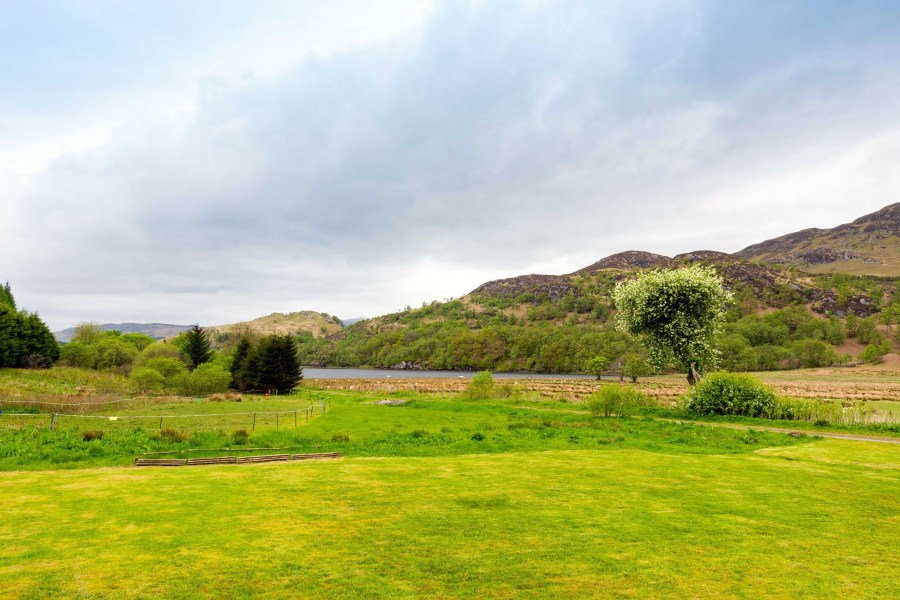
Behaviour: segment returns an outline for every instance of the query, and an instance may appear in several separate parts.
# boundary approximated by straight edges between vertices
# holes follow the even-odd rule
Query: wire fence
[[[328,399],[323,399],[300,408],[282,410],[183,414],[148,414],[140,415],[130,414],[108,415],[61,412],[28,413],[1,411],[0,416],[0,427],[19,429],[29,427],[52,429],[73,428],[83,430],[100,429],[109,430],[113,429],[202,430],[231,429],[245,429],[249,432],[264,429],[285,429],[302,427],[316,416],[325,414],[328,409]]]
[[[0,398],[0,413],[12,409],[11,412],[27,412],[31,411],[51,413],[55,412],[72,414],[79,413],[88,414],[99,411],[103,411],[110,407],[115,406],[134,408],[161,404],[186,403],[206,400],[227,402],[232,401],[240,402],[243,396],[258,397],[285,397],[273,391],[263,389],[238,392],[231,391],[219,393],[185,396],[162,394],[132,396],[106,395],[87,397],[56,395],[45,395],[29,398]],[[296,391],[288,396],[297,395]]]

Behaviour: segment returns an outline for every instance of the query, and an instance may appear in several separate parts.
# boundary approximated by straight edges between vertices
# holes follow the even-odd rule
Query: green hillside
[[[683,266],[697,261],[714,265],[736,297],[728,313],[725,333],[719,341],[724,367],[735,370],[762,370],[843,364],[856,360],[869,344],[877,347],[865,359],[892,351],[900,307],[895,280],[843,275],[810,275],[796,270],[753,263],[721,253],[704,251],[669,257],[640,252],[622,252],[568,275],[529,275],[489,282],[460,298],[359,322],[337,334],[318,339],[308,334],[300,338],[300,356],[306,364],[326,366],[524,371],[563,373],[582,371],[587,359],[601,354],[614,365],[628,354],[642,351],[638,341],[615,330],[611,292],[616,283],[642,268]]]

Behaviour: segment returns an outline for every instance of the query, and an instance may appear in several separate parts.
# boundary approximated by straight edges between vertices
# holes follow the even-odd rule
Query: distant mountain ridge
[[[827,229],[809,228],[752,245],[734,254],[738,258],[755,262],[794,267],[800,270],[814,274],[829,273],[844,273],[852,275],[900,276],[900,203],[894,203],[868,215],[859,218],[850,223]]]
[[[287,313],[274,313],[251,320],[229,324],[202,327],[212,333],[224,333],[245,328],[259,334],[286,334],[295,335],[302,332],[309,332],[315,337],[331,335],[341,330],[342,326],[338,318],[327,314],[314,311],[299,311]],[[163,339],[173,337],[191,328],[191,325],[181,325],[154,323],[107,323],[99,325],[102,331],[116,330],[126,333],[141,333],[157,339]],[[61,343],[68,343],[75,336],[76,326],[53,333],[54,337]]]
[[[162,339],[175,336],[181,332],[190,329],[190,325],[163,324],[161,323],[132,323],[107,323],[99,325],[100,329],[104,331],[117,330],[123,333],[141,333],[157,339]],[[65,343],[71,341],[76,331],[76,326],[52,333],[58,342]]]

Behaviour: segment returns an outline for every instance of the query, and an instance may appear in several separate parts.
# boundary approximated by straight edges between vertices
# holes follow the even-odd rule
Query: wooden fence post
[[[256,415],[255,411],[253,414],[252,431],[255,431]]]
[[[163,424],[163,418],[164,417],[160,416],[159,429],[162,430]]]
[[[294,415],[295,419],[294,418],[295,425],[295,429],[297,426],[297,410],[294,411]]]
[[[279,414],[276,410],[276,429],[279,429]]]
[[[58,415],[58,413],[53,413],[51,417],[51,420],[49,426],[49,430],[52,430],[54,425],[55,420]]]

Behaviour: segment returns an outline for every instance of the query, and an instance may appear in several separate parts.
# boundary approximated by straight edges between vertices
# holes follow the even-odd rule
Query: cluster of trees
[[[397,326],[371,329],[364,324],[347,329],[342,337],[318,339],[309,334],[298,337],[300,361],[306,364],[353,367],[362,365],[388,368],[404,362],[413,363],[424,369],[463,370],[525,371],[555,373],[581,372],[587,360],[602,355],[612,364],[625,354],[641,351],[637,340],[608,326],[584,325],[559,325],[547,322],[524,325],[495,324],[473,330],[464,322],[449,320],[430,322],[425,319],[415,319]]]
[[[8,281],[6,285],[0,286],[0,367],[16,367],[41,368],[49,366],[57,360],[59,355],[59,346],[49,329],[36,313],[18,310]]]
[[[300,360],[305,364],[353,367],[358,366],[391,367],[405,362],[432,369],[595,373],[596,369],[587,367],[587,361],[600,356],[608,362],[608,371],[621,372],[631,355],[631,373],[645,374],[648,358],[637,337],[615,328],[616,309],[612,297],[617,282],[608,273],[573,278],[576,292],[556,300],[535,294],[512,296],[474,297],[425,304],[419,307],[350,326],[338,336],[316,339],[309,334],[298,337]],[[893,300],[881,301],[881,295],[892,299],[890,283],[875,278],[831,277],[818,282],[821,286],[838,285],[841,298],[866,293],[877,299],[881,313],[871,317],[823,318],[808,311],[805,296],[789,285],[773,285],[759,298],[748,284],[734,283],[734,299],[720,297],[717,306],[724,314],[701,348],[692,349],[698,361],[716,354],[722,366],[735,371],[766,370],[829,366],[859,360],[876,362],[892,350],[900,315],[900,295],[894,293]],[[864,346],[854,357],[840,349],[849,338]]]
[[[231,382],[231,376],[227,367],[226,358],[213,352],[207,335],[198,325],[179,335],[170,342],[157,340],[144,334],[102,330],[95,323],[82,323],[77,328],[72,340],[63,346],[60,352],[60,364],[89,369],[116,371],[129,376],[134,391],[140,393],[159,393],[170,392],[182,395],[199,395],[227,391]]]
[[[240,391],[255,390],[274,390],[282,394],[291,392],[302,379],[302,370],[297,354],[297,348],[293,338],[288,335],[269,335],[255,341],[249,336],[242,336],[233,351],[230,369],[233,386]]]

